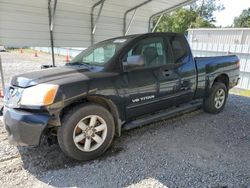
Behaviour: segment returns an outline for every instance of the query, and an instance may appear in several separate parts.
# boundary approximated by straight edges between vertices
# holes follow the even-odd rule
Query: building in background
[[[236,87],[243,89],[250,89],[250,28],[211,28],[207,29],[188,29],[188,40],[192,49],[194,56],[214,56],[232,54],[236,54],[240,59],[240,77],[241,77],[239,85]]]

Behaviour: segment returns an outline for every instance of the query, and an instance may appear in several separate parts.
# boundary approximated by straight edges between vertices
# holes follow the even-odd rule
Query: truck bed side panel
[[[238,68],[237,64],[239,61],[238,57],[234,55],[229,55],[231,56],[226,56],[206,57],[201,57],[195,58],[196,64],[197,62],[197,67],[198,79],[196,97],[194,98],[199,98],[204,96],[205,93],[209,93],[207,91],[210,89],[213,83],[216,78],[217,77],[223,74],[229,77],[229,88],[233,87],[238,80],[239,76],[239,66]]]

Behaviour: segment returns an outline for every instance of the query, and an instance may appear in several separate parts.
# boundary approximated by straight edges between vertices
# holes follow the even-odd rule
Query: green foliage
[[[202,18],[208,22],[212,23],[216,21],[214,15],[213,15],[215,11],[221,11],[225,9],[225,8],[221,3],[220,5],[219,0],[200,0],[198,1],[192,5],[191,4],[191,8],[195,10],[201,18]]]
[[[197,28],[204,27],[202,28],[211,27],[215,27],[214,23],[215,21],[213,14],[216,11],[220,11],[224,9],[223,5],[216,3],[220,0],[199,0],[187,7],[181,8],[173,12],[164,15],[156,29],[157,32],[162,32],[166,31],[173,32],[185,33],[186,32],[188,28]],[[155,17],[154,24],[156,23],[159,17]]]
[[[157,31],[161,32],[166,31],[171,31],[178,32],[182,33],[187,30],[192,22],[196,19],[197,15],[194,11],[191,11],[183,8],[178,10],[177,11],[172,13],[173,14],[165,15],[163,16],[161,22],[157,28]]]
[[[195,21],[191,23],[190,29],[191,28],[215,28],[215,25],[212,23],[199,16],[197,17],[196,17]]]
[[[238,18],[237,16],[234,20],[234,27],[250,27],[250,8],[247,9],[242,11],[242,12]]]

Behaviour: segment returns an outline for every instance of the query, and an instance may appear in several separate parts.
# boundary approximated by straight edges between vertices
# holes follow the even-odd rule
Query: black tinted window
[[[188,49],[187,44],[184,38],[180,36],[175,36],[170,38],[170,42],[172,49],[173,53],[173,57],[174,63],[185,63],[183,62],[187,61],[188,55]]]

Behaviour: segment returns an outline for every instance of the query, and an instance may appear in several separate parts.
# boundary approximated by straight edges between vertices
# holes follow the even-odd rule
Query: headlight
[[[39,106],[43,106],[52,104],[54,100],[58,89],[58,85],[48,84],[38,84],[38,85],[27,88],[23,91],[21,99],[21,105],[26,105]]]

